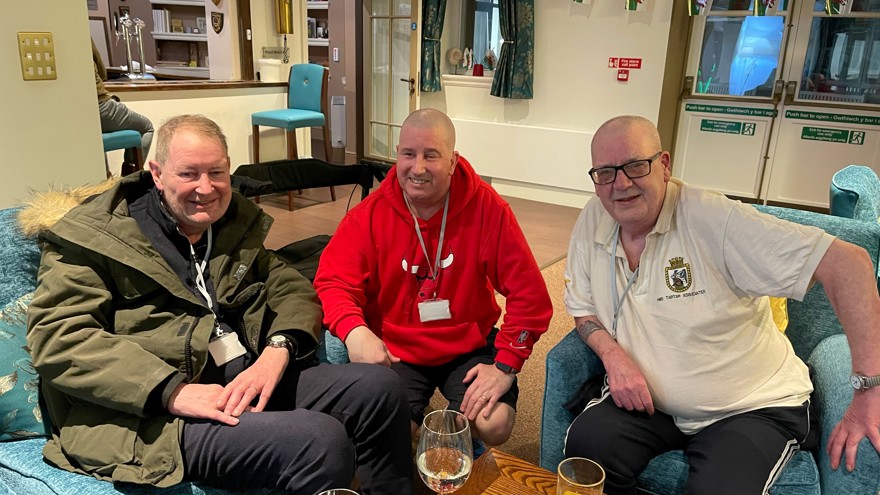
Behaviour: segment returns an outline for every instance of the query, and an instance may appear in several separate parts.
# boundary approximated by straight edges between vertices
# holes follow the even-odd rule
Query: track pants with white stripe
[[[652,415],[617,408],[606,388],[605,395],[590,402],[569,428],[566,439],[565,457],[587,457],[600,463],[606,471],[605,493],[609,495],[636,494],[637,478],[653,457],[671,450],[684,450],[689,462],[687,495],[765,495],[792,455],[799,449],[809,433],[809,402],[797,407],[773,407],[743,413],[721,420],[692,435],[683,434],[675,425],[672,417],[659,411]]]

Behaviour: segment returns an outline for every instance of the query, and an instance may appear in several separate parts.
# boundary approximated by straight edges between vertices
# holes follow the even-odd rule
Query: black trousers
[[[652,458],[667,451],[682,449],[689,458],[687,495],[752,495],[765,494],[809,433],[809,402],[797,407],[778,407],[761,409],[740,414],[721,420],[692,435],[681,433],[670,415],[657,411],[652,415],[617,408],[606,388],[604,395],[590,403],[571,425],[566,436],[565,457],[587,457],[600,463],[606,471],[605,493],[609,495],[636,494],[637,479]]]
[[[396,373],[382,366],[365,364],[324,365],[288,372],[275,391],[266,412],[245,412],[240,418],[240,423],[233,427],[206,420],[187,419],[184,424],[182,444],[186,465],[187,479],[229,489],[270,488],[293,494],[314,494],[326,489],[350,487],[355,473],[360,481],[362,494],[390,494],[411,493],[413,476],[409,419],[405,394]]]

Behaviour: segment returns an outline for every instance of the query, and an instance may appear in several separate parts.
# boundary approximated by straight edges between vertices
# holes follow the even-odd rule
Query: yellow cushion
[[[784,333],[789,322],[787,312],[787,298],[770,297],[770,305],[774,322],[775,322],[779,330]]]

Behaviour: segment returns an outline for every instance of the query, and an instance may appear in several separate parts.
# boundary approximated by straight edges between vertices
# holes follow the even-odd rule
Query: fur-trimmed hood
[[[40,232],[50,229],[68,212],[92,196],[105,192],[114,186],[120,179],[114,177],[93,185],[61,189],[53,189],[43,192],[35,192],[32,199],[23,203],[23,208],[18,215],[18,219],[22,233],[29,237],[37,236]]]

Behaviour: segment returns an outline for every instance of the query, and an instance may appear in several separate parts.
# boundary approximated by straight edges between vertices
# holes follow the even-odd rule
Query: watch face
[[[855,374],[851,376],[851,383],[854,389],[858,390],[862,388],[862,381],[861,376]]]
[[[281,335],[274,335],[269,339],[269,343],[274,346],[278,346],[279,347],[288,345],[288,337]]]

